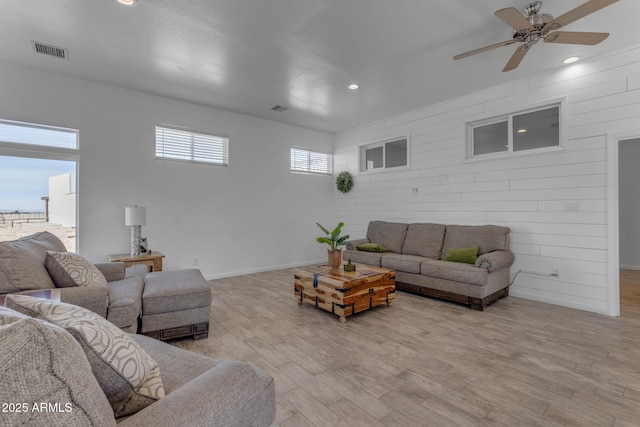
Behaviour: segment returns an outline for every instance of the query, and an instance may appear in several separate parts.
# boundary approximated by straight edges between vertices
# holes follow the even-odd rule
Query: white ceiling
[[[611,32],[610,37],[598,46],[540,44],[534,47],[517,70],[505,74],[501,71],[517,45],[507,46],[454,62],[453,55],[511,38],[513,30],[492,14],[503,7],[525,7],[527,0],[449,0],[445,1],[401,0],[137,0],[137,5],[129,9],[112,0],[1,0],[0,5],[0,60],[224,109],[286,123],[332,132],[353,127],[475,91],[561,67],[561,59],[576,54],[586,60],[640,44],[640,0],[622,0],[566,27],[568,31]],[[31,40],[69,49],[69,61],[34,53]],[[558,16],[584,2],[580,0],[546,0],[541,12]],[[358,82],[362,88],[354,92],[346,89],[350,82]],[[290,108],[284,112],[270,111],[275,104]]]

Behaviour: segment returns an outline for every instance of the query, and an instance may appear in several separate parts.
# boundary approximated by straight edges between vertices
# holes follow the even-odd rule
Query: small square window
[[[506,121],[475,127],[473,130],[473,155],[479,155],[502,152],[508,151],[509,144],[508,137],[508,122]]]
[[[391,140],[382,142],[364,145],[360,147],[360,172],[367,172],[377,170],[382,170],[401,167],[406,167],[408,164],[408,138],[396,138]]]
[[[513,151],[521,151],[553,146],[558,146],[560,138],[559,133],[559,107],[552,108],[519,115],[514,115],[513,120]]]
[[[495,155],[546,149],[561,146],[561,140],[560,111],[561,103],[520,113],[515,113],[474,123],[468,125],[469,131],[468,153],[470,157]]]
[[[333,174],[332,155],[330,154],[311,151],[304,149],[292,147],[290,152],[291,170],[293,172],[300,172],[326,174]]]

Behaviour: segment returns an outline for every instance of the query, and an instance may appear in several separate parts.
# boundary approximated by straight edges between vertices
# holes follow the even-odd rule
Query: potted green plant
[[[339,268],[342,262],[342,249],[337,246],[345,245],[350,235],[340,236],[341,230],[345,223],[341,222],[331,231],[328,230],[320,224],[316,223],[317,226],[325,233],[325,237],[318,237],[315,241],[329,245],[328,254],[328,264],[333,269]]]

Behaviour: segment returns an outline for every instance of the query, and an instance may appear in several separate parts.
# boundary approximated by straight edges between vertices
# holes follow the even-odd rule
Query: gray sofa
[[[144,287],[144,276],[137,275],[127,276],[124,263],[99,263],[95,265],[105,277],[108,283],[104,285],[60,288],[60,301],[86,308],[100,315],[127,332],[135,333],[138,329],[138,321],[142,306],[142,295]],[[48,232],[40,232],[12,241],[0,242],[0,294],[4,294],[43,289],[52,289],[56,287],[44,264],[47,251],[66,252],[65,246],[56,236]]]
[[[342,260],[388,268],[396,271],[396,287],[401,290],[464,304],[476,309],[483,310],[489,304],[508,295],[509,279],[509,269],[515,259],[509,247],[510,228],[492,225],[468,226],[419,223],[408,224],[379,221],[370,221],[368,228],[366,238],[348,242]],[[479,246],[478,257],[475,264],[447,261],[443,260],[447,248],[467,248],[473,246]],[[387,251],[382,253],[361,251],[356,247],[363,243],[376,243],[384,247]]]
[[[268,426],[275,418],[275,396],[273,378],[244,362],[209,358],[142,335],[129,335],[158,365],[165,395],[139,411],[116,419],[110,403],[96,379],[89,360],[78,342],[67,330],[44,321],[31,318],[4,307],[0,307],[0,358],[4,372],[0,378],[0,402],[8,404],[0,417],[0,426],[45,426],[76,427],[93,426],[98,427],[119,425],[123,427],[136,426],[218,426],[225,427]]]
[[[93,264],[104,276],[108,283],[101,285],[60,287],[60,301],[86,308],[100,315],[127,332],[134,333],[139,332],[161,340],[185,337],[204,338],[208,337],[211,296],[211,289],[198,269],[146,273],[146,269],[125,268],[125,264],[118,262]],[[56,288],[53,278],[60,267],[46,263],[47,251],[66,252],[64,244],[54,235],[48,232],[40,232],[12,241],[0,242],[0,295],[27,291]]]

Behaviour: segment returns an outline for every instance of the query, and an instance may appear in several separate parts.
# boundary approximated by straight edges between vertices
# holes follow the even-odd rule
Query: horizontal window
[[[561,146],[560,131],[560,104],[559,104],[525,112],[510,114],[502,117],[485,120],[470,124],[469,140],[469,149],[470,157],[497,155],[501,153],[508,153],[523,152]]]
[[[384,141],[370,144],[362,145],[359,152],[360,164],[359,172],[367,172],[377,170],[382,170],[408,166],[408,141],[406,137]]]
[[[0,141],[7,143],[32,145],[71,149],[78,149],[78,132],[76,130],[25,123],[8,121],[0,121]]]
[[[291,147],[291,172],[298,172],[317,173],[326,174],[333,174],[332,156],[331,154],[316,152],[304,149]]]
[[[204,163],[220,165],[228,165],[229,159],[228,153],[229,139],[224,136],[195,132],[183,129],[164,126],[156,126],[156,158],[200,163]]]

